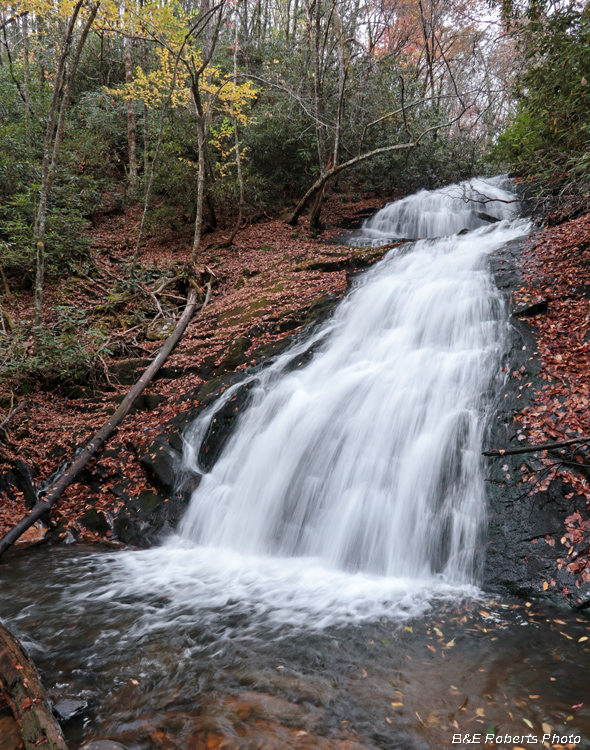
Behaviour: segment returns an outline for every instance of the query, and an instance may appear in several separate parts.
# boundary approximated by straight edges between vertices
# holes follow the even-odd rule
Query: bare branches
[[[329,169],[318,179],[301,199],[287,223],[292,225],[296,225],[301,214],[313,196],[321,190],[322,190],[327,181],[342,171],[350,167],[382,154],[411,149],[417,147],[429,133],[450,127],[462,117],[466,110],[465,107],[458,115],[446,123],[432,126],[423,131],[414,141],[382,147],[360,155]]]
[[[547,443],[534,446],[526,446],[516,449],[495,449],[482,452],[482,455],[489,457],[495,457],[507,455],[515,455],[527,453],[538,452],[546,450],[550,450],[576,444],[586,444],[590,442],[590,437],[582,437],[554,443]]]

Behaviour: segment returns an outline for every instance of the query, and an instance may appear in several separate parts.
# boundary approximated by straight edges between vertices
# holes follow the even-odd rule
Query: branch
[[[0,432],[3,432],[8,424],[14,416],[20,412],[26,405],[26,401],[23,401],[16,407],[12,410],[0,425]]]
[[[584,444],[590,442],[590,437],[583,437],[555,443],[547,443],[536,446],[526,446],[522,448],[505,450],[506,449],[495,449],[482,452],[482,455],[489,457],[494,457],[508,455],[515,455],[559,448],[575,444]]]
[[[361,146],[364,141],[367,129],[385,120],[400,114],[404,114],[409,109],[426,102],[459,97],[459,101],[461,101],[461,97],[475,93],[477,94],[481,91],[476,89],[459,94],[443,94],[435,96],[424,97],[404,106],[404,104],[399,108],[384,115],[369,123],[364,127],[360,142]]]
[[[8,19],[1,24],[0,25],[0,31],[4,30],[10,24],[15,22],[19,19],[29,14],[29,11],[27,10],[13,17],[8,18]]]
[[[316,181],[299,202],[292,215],[286,222],[291,225],[296,225],[299,217],[311,199],[318,191],[322,189],[329,179],[347,168],[381,154],[417,147],[426,135],[434,131],[451,126],[461,118],[466,110],[465,106],[460,113],[453,119],[443,124],[432,126],[423,131],[415,141],[382,147],[376,149],[353,158],[334,167],[328,170],[321,176]]]

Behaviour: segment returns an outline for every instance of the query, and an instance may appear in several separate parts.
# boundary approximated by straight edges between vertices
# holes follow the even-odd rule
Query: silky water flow
[[[380,263],[359,277],[349,295],[324,325],[248,380],[250,403],[237,420],[233,433],[210,472],[198,462],[201,444],[216,414],[244,383],[232,387],[197,419],[185,436],[184,469],[204,474],[178,531],[161,548],[118,555],[106,598],[159,591],[166,592],[168,610],[210,612],[228,602],[266,620],[308,626],[419,614],[434,599],[473,593],[478,577],[480,536],[485,510],[481,461],[482,435],[498,384],[507,325],[503,304],[484,262],[488,253],[528,231],[529,223],[519,218],[516,197],[494,181],[476,181],[431,192],[424,191],[384,207],[349,240],[354,244],[377,244],[420,233],[424,238],[392,249]],[[449,234],[469,226],[468,234]]]
[[[507,328],[505,307],[486,267],[486,254],[530,230],[529,222],[519,218],[516,197],[496,181],[477,181],[430,192],[424,191],[384,207],[348,240],[353,244],[381,244],[421,233],[422,239],[396,247],[360,278],[329,320],[266,367],[228,390],[198,418],[185,435],[184,471],[204,474],[179,527],[160,547],[92,557],[90,577],[80,572],[80,585],[68,591],[80,607],[136,604],[135,633],[199,623],[223,630],[226,612],[239,613],[244,636],[261,626],[314,628],[386,618],[403,619],[424,613],[434,601],[476,595],[485,507],[481,458],[483,431],[498,388]],[[250,402],[237,419],[231,436],[209,472],[199,462],[202,444],[217,413],[240,388],[248,387]]]

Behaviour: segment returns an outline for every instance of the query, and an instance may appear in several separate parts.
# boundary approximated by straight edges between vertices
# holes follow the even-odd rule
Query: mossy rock
[[[148,490],[143,490],[139,496],[139,502],[141,509],[148,512],[151,511],[163,502],[163,498],[157,494],[152,491]]]
[[[148,327],[146,334],[147,341],[158,341],[167,339],[174,329],[176,325],[176,321],[172,319],[168,319]]]
[[[133,358],[114,362],[110,367],[110,372],[117,380],[122,385],[133,385],[141,374],[149,365],[152,360],[145,358]]]
[[[89,530],[103,536],[108,532],[110,528],[106,517],[103,513],[98,511],[95,509],[90,509],[85,512],[81,518],[81,523]]]
[[[272,307],[272,301],[267,297],[261,297],[246,305],[241,305],[231,309],[219,316],[217,320],[218,324],[223,326],[228,323],[232,325],[236,325],[249,322],[252,318],[261,317],[266,313],[267,308]]]
[[[241,336],[234,340],[227,353],[219,365],[219,370],[224,371],[234,370],[240,365],[245,363],[246,359],[246,353],[252,344],[252,340],[246,336]]]

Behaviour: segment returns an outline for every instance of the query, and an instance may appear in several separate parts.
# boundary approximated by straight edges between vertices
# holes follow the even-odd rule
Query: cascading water
[[[215,415],[244,383],[233,387],[198,419],[186,436],[185,467],[204,473],[177,534],[160,548],[118,556],[107,598],[164,592],[167,602],[163,626],[196,610],[201,621],[214,620],[225,607],[276,622],[307,625],[419,614],[432,598],[461,595],[477,582],[478,538],[485,512],[480,461],[482,434],[500,368],[505,322],[502,301],[485,266],[486,254],[530,229],[526,221],[507,219],[515,212],[515,196],[493,183],[481,182],[419,194],[386,207],[367,223],[359,238],[375,243],[374,226],[382,226],[384,236],[412,234],[427,213],[427,232],[439,237],[397,247],[363,277],[325,325],[248,381],[251,403],[238,420],[233,433],[210,472],[203,472],[198,459],[201,444]],[[458,195],[470,196],[501,220],[463,235],[438,236],[470,225],[463,212],[456,213]]]
[[[517,197],[503,189],[508,180],[502,176],[491,180],[474,179],[468,182],[451,185],[436,191],[423,190],[402,200],[390,203],[365,222],[361,230],[352,234],[352,244],[371,245],[385,244],[399,238],[429,238],[451,235],[465,229],[470,230],[490,225],[490,221],[514,218],[519,212]]]
[[[254,399],[221,457],[195,493],[180,532],[183,539],[253,555],[311,556],[339,569],[358,570],[382,575],[421,579],[440,573],[457,583],[473,580],[476,541],[484,510],[479,458],[483,417],[502,348],[501,304],[482,262],[483,254],[523,229],[504,225],[463,236],[420,242],[406,252],[397,249],[365,277],[319,334],[325,340],[306,367],[292,371],[289,365],[301,352],[290,352],[259,377]],[[368,233],[391,220],[401,235],[420,224],[422,212],[427,212],[429,232],[439,235],[464,217],[453,213],[456,199],[450,189],[417,195],[387,207],[367,223]],[[476,193],[511,200],[510,193],[479,181]],[[487,208],[501,214],[514,205],[494,201]],[[203,416],[189,440],[194,441],[213,414]],[[186,457],[194,469],[195,446],[189,444]]]

